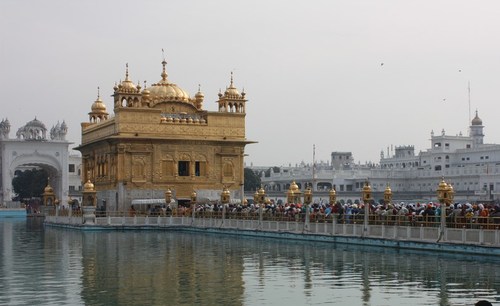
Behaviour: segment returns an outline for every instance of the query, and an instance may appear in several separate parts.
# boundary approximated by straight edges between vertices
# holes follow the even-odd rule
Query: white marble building
[[[484,144],[484,125],[477,112],[469,128],[469,135],[446,135],[444,130],[438,135],[431,131],[431,139],[430,148],[417,154],[413,146],[397,146],[393,154],[381,152],[380,163],[363,165],[355,164],[349,152],[332,152],[332,159],[330,163],[303,164],[293,167],[277,167],[275,171],[261,171],[261,180],[266,190],[273,191],[285,191],[293,179],[303,188],[305,184],[314,185],[313,190],[320,191],[333,187],[339,192],[361,192],[365,181],[369,180],[374,192],[383,192],[388,183],[394,193],[404,193],[416,196],[429,197],[434,194],[439,182],[443,178],[453,186],[456,193],[456,200],[500,200],[500,144]],[[345,161],[339,162],[339,158]]]
[[[57,198],[66,201],[69,195],[68,180],[68,165],[69,155],[68,148],[70,144],[65,138],[67,133],[67,127],[66,122],[58,123],[48,131],[44,124],[36,118],[17,130],[16,138],[10,138],[10,123],[7,119],[0,121],[0,170],[1,174],[0,189],[0,204],[8,206],[12,201],[15,196],[12,186],[12,181],[14,177],[16,170],[22,170],[30,168],[43,168],[48,172],[51,186],[53,187]]]

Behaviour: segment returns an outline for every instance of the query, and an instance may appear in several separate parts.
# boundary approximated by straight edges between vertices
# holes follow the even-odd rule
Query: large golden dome
[[[162,79],[158,83],[152,84],[152,86],[148,88],[149,94],[150,99],[155,103],[168,101],[169,102],[173,101],[186,102],[190,102],[190,98],[189,93],[184,90],[175,84],[171,83],[167,80],[166,63],[165,59],[162,63],[163,67],[163,70],[161,75]]]

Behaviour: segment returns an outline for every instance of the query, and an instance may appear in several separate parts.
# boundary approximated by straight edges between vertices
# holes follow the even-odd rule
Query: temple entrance
[[[47,130],[44,124],[35,118],[17,131],[16,135],[16,139],[9,139],[10,125],[7,120],[0,123],[0,144],[3,148],[0,152],[1,179],[0,184],[0,204],[4,207],[19,207],[20,199],[16,198],[16,194],[13,188],[12,182],[16,175],[25,170],[38,169],[42,169],[47,172],[47,176],[54,191],[56,198],[62,203],[68,203],[68,161],[69,157],[68,148],[70,143],[65,140],[67,128],[65,123],[54,126],[50,131],[50,138],[47,137]]]

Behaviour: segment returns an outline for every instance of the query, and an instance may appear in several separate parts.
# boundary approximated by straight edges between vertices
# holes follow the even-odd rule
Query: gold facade
[[[176,199],[189,199],[194,189],[201,196],[216,198],[213,194],[222,190],[225,185],[233,192],[240,192],[244,174],[243,167],[245,146],[252,142],[245,139],[245,113],[246,101],[244,92],[240,93],[234,86],[232,74],[229,86],[224,93],[218,93],[218,111],[208,111],[203,109],[204,96],[199,89],[194,98],[190,98],[188,93],[169,81],[166,72],[166,62],[163,61],[162,79],[148,88],[142,89],[140,85],[130,82],[127,68],[124,81],[114,87],[114,116],[109,116],[105,107],[99,96],[92,106],[89,115],[89,122],[82,123],[82,143],[77,149],[82,152],[83,181],[90,180],[94,182],[99,201],[104,201],[110,210],[127,208],[134,199],[159,197],[168,188],[173,189]]]

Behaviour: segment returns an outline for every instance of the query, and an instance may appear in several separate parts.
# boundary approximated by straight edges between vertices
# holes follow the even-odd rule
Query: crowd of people
[[[168,205],[149,207],[145,213],[149,215],[165,215],[192,216],[194,211],[194,217],[222,217],[223,212],[227,218],[258,219],[262,213],[264,220],[287,221],[304,221],[307,215],[306,208],[308,206],[310,222],[333,222],[349,224],[363,222],[365,213],[364,204],[338,202],[331,204],[322,202],[306,205],[299,203],[275,203],[270,201],[264,205],[254,204],[247,204],[235,203],[229,204],[225,207],[219,202],[172,207]],[[409,203],[401,202],[388,204],[369,204],[368,210],[370,223],[378,223],[404,225],[415,225],[438,226],[441,219],[441,203],[423,202]],[[479,203],[475,204],[467,203],[455,203],[448,206],[446,210],[446,221],[448,227],[477,227],[483,225],[500,225],[500,205]],[[132,213],[135,214],[135,210],[132,206]]]

